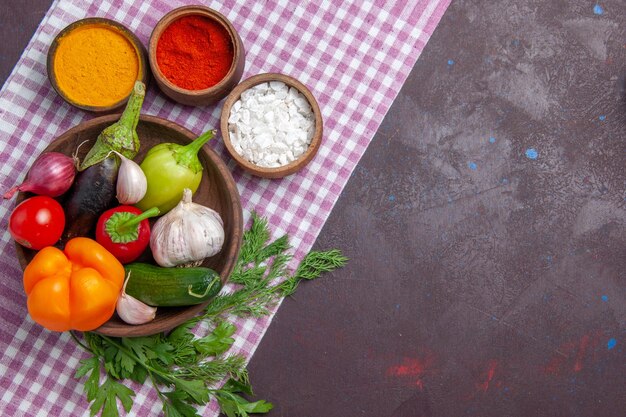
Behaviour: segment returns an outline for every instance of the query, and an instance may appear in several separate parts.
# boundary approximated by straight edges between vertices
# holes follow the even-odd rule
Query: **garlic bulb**
[[[138,164],[115,151],[113,152],[121,158],[121,165],[120,167],[116,186],[117,198],[120,204],[134,204],[140,201],[145,196],[147,189],[147,179],[142,169]]]
[[[158,308],[147,305],[126,293],[126,286],[130,276],[130,272],[123,286],[122,292],[117,301],[116,307],[116,311],[120,318],[126,323],[135,325],[142,324],[152,321],[155,317],[157,309]]]
[[[220,251],[224,242],[224,237],[223,221],[217,212],[207,207],[192,202],[192,193],[190,189],[184,188],[182,199],[177,206],[158,220],[152,229],[150,241],[150,247],[155,260],[161,267],[184,266],[196,266],[202,263],[203,259],[214,255]]]

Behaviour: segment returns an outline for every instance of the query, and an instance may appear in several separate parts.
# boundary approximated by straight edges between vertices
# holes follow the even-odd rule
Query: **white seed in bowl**
[[[313,111],[306,97],[297,90],[281,81],[272,81],[258,84],[244,91],[236,102],[232,106],[228,121],[231,141],[235,151],[256,166],[273,168],[286,165],[297,159],[308,149],[315,131],[315,120]]]

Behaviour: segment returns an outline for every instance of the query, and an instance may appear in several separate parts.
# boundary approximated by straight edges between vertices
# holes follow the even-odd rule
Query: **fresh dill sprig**
[[[87,400],[91,403],[90,412],[92,416],[100,412],[103,417],[119,417],[118,400],[127,413],[131,410],[135,393],[122,382],[128,379],[143,384],[149,379],[162,403],[164,417],[199,417],[195,406],[207,404],[211,398],[215,398],[224,414],[229,417],[245,417],[250,414],[267,413],[273,405],[262,400],[250,402],[242,395],[253,395],[243,355],[227,354],[234,341],[236,326],[228,321],[228,317],[256,317],[267,315],[282,297],[292,295],[302,280],[311,280],[344,265],[348,261],[339,250],[313,251],[306,255],[294,272],[290,273],[287,266],[292,258],[288,236],[283,236],[271,242],[268,221],[252,212],[252,225],[244,233],[239,259],[229,279],[237,287],[232,293],[220,293],[205,308],[202,314],[187,321],[170,332],[135,338],[116,338],[89,332],[83,333],[83,341],[70,332],[75,341],[93,356],[83,360],[74,377],[79,378],[86,377],[85,388]],[[201,338],[192,332],[201,321],[209,324],[209,331]],[[227,380],[220,388],[212,388],[215,384]],[[101,371],[105,373],[104,382],[100,380]]]

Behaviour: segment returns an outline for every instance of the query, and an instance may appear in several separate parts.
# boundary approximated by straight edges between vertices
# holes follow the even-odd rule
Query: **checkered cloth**
[[[240,191],[246,222],[252,209],[268,219],[275,237],[289,233],[297,261],[309,251],[347,181],[448,5],[450,0],[376,1],[348,0],[344,1],[228,0],[223,2],[206,1],[207,5],[226,15],[238,30],[246,49],[246,71],[243,78],[266,72],[281,72],[295,77],[308,86],[320,104],[325,124],[322,146],[313,161],[299,173],[280,180],[265,180],[247,175],[231,161],[219,139],[210,143],[231,168]],[[167,0],[130,1],[106,0],[89,2],[80,0],[57,0],[53,4],[0,93],[1,190],[6,190],[21,180],[36,157],[56,136],[93,116],[68,105],[51,88],[46,75],[46,53],[55,35],[71,22],[89,16],[107,17],[126,24],[146,46],[152,29],[165,13],[186,2]],[[0,207],[1,230],[0,251],[0,352],[0,416],[66,416],[89,415],[82,384],[72,376],[84,354],[66,333],[52,333],[35,324],[28,316],[16,253],[6,225],[14,202],[5,201]],[[183,107],[166,100],[153,84],[146,98],[142,112],[172,120],[198,133],[218,125],[220,105],[206,108]],[[237,320],[238,331],[233,351],[251,357],[271,321],[270,317],[258,320]],[[160,415],[160,403],[152,387],[133,386],[137,394],[131,415]],[[217,415],[217,406],[213,403],[199,412],[205,415]]]

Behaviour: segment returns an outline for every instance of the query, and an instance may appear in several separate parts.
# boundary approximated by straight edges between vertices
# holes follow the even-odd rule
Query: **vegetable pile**
[[[39,251],[24,270],[24,285],[29,313],[35,322],[50,330],[61,331],[72,329],[87,331],[94,330],[110,319],[115,312],[128,324],[143,324],[155,319],[157,307],[195,305],[209,300],[221,290],[221,280],[216,272],[199,266],[206,259],[219,253],[224,242],[224,224],[218,212],[191,201],[200,184],[203,168],[196,154],[214,134],[212,129],[185,146],[171,143],[158,144],[148,151],[143,161],[134,161],[140,150],[140,140],[136,131],[145,94],[145,85],[138,81],[119,120],[102,131],[81,162],[77,157],[78,149],[73,157],[56,152],[43,153],[33,164],[24,182],[5,193],[4,198],[11,198],[17,190],[34,194],[20,203],[12,212],[9,223],[9,231],[16,242],[31,250]],[[159,266],[134,263],[147,253],[151,254]],[[148,219],[158,216],[152,233]]]
[[[235,325],[227,321],[227,317],[263,316],[283,297],[293,294],[302,279],[310,280],[344,265],[347,260],[338,250],[309,253],[293,273],[286,268],[290,260],[288,236],[271,241],[267,221],[253,213],[251,228],[244,233],[240,255],[230,280],[236,287],[234,292],[221,293],[222,281],[216,272],[201,265],[204,260],[220,253],[225,239],[223,220],[217,212],[193,201],[193,195],[201,184],[203,168],[197,154],[215,132],[208,131],[186,146],[163,142],[148,151],[143,161],[135,161],[141,143],[136,131],[146,87],[138,81],[119,121],[103,130],[83,160],[54,152],[44,153],[36,160],[23,183],[6,192],[3,197],[9,199],[18,191],[32,193],[10,213],[9,232],[17,243],[37,252],[24,270],[23,280],[29,314],[34,321],[51,331],[68,332],[92,356],[82,362],[75,378],[86,377],[85,389],[92,416],[100,412],[103,417],[119,417],[118,400],[126,412],[130,411],[135,393],[123,381],[128,380],[143,384],[149,379],[160,399],[166,417],[198,417],[196,408],[215,398],[226,417],[241,417],[269,411],[273,405],[262,400],[250,402],[243,396],[252,394],[243,356],[227,353],[234,342]],[[128,325],[141,325],[155,319],[158,308],[196,305],[209,301],[203,312],[168,333],[134,338],[116,338],[90,332],[107,322],[115,313]],[[200,321],[208,325],[208,333],[198,336]],[[138,262],[151,256],[155,264]],[[148,220],[157,217],[151,227]]]

